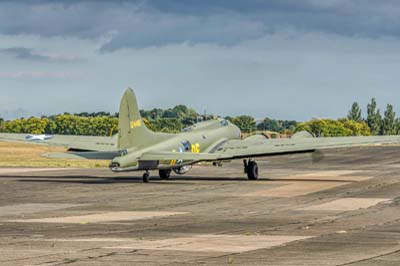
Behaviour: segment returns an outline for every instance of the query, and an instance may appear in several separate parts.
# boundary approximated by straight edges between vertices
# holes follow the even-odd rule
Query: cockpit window
[[[226,120],[222,120],[220,123],[221,126],[228,126],[228,121]]]

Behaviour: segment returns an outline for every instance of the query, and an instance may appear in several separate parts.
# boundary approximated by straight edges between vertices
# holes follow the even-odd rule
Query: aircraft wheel
[[[258,166],[256,162],[254,161],[249,161],[247,167],[247,171],[248,179],[251,180],[257,180],[259,175],[258,172]]]
[[[144,183],[148,183],[150,179],[150,175],[149,172],[145,172],[143,175],[143,181]]]
[[[159,175],[160,179],[165,180],[170,178],[171,170],[172,169],[160,169],[159,171]]]

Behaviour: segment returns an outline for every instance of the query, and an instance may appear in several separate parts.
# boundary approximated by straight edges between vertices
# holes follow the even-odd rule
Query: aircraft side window
[[[188,151],[191,150],[191,143],[188,141],[184,141],[183,143],[182,141],[183,148],[184,146],[184,151]]]
[[[228,124],[227,120],[223,120],[220,122],[221,126],[228,126]]]

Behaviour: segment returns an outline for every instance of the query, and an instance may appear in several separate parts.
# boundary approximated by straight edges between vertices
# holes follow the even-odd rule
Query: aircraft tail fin
[[[160,134],[155,133],[151,131],[146,127],[142,118],[141,117],[138,106],[135,94],[133,90],[129,88],[125,92],[121,101],[119,113],[119,123],[118,127],[119,131],[118,140],[118,148],[121,149],[135,148],[140,149],[152,145],[160,140]]]

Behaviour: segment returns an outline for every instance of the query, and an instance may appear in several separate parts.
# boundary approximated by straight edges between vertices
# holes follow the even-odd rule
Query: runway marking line
[[[11,205],[1,206],[0,209],[0,216],[18,215],[25,214],[35,213],[47,211],[51,211],[63,209],[71,208],[75,207],[88,206],[88,204],[76,204],[44,203],[29,203],[25,204],[21,204]]]
[[[122,211],[120,212],[110,212],[94,214],[74,216],[61,217],[47,218],[33,219],[13,220],[9,220],[8,222],[31,223],[55,223],[78,224],[101,223],[119,221],[126,221],[148,219],[160,217],[173,216],[178,215],[187,214],[187,212],[174,212],[152,211]]]
[[[282,183],[284,185],[274,188],[269,188],[248,193],[241,195],[247,197],[280,197],[284,198],[291,197],[300,196],[313,193],[343,185],[348,184],[343,182],[325,182],[311,181],[306,183],[304,182]]]
[[[1,175],[18,174],[22,173],[41,172],[62,171],[67,170],[74,170],[78,168],[0,168],[0,177]]]
[[[297,174],[282,178],[274,179],[274,184],[281,184],[281,186],[275,187],[270,187],[252,192],[243,194],[240,196],[251,197],[281,197],[283,198],[300,196],[310,194],[348,184],[351,182],[357,182],[367,180],[373,178],[373,176],[362,175],[358,176],[348,176],[350,175],[363,173],[363,171],[343,170],[337,171],[318,171],[307,173]]]
[[[229,235],[201,234],[199,235],[192,235],[185,237],[180,237],[157,240],[144,240],[128,238],[101,238],[79,239],[55,239],[47,240],[45,241],[64,242],[90,242],[125,243],[122,245],[120,244],[116,246],[107,246],[102,248],[109,249],[125,249],[158,250],[175,251],[198,252],[207,252],[234,253],[245,252],[260,249],[270,248],[283,245],[292,242],[311,238],[314,236],[300,236],[278,235]]]
[[[317,211],[351,211],[355,210],[368,208],[376,205],[380,203],[388,203],[392,200],[388,198],[343,198],[316,205],[305,207],[299,208],[296,210]]]

